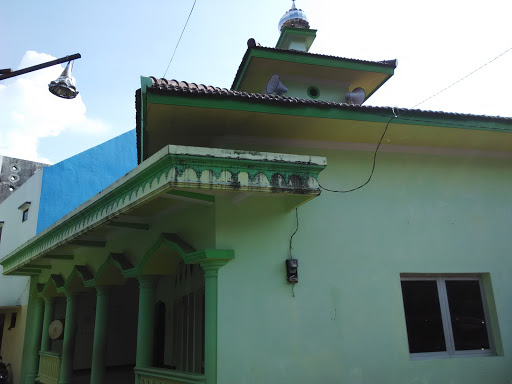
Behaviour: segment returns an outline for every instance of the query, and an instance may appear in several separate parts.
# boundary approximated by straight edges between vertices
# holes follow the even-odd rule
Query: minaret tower
[[[281,49],[294,50],[308,52],[316,36],[316,30],[311,29],[306,15],[304,11],[296,8],[295,0],[293,0],[291,9],[286,12],[281,18],[278,25],[279,30],[281,34],[275,48]]]

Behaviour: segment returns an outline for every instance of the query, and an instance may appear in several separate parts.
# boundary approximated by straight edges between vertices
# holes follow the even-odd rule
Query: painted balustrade
[[[39,377],[39,382],[45,384],[58,384],[60,377],[61,359],[60,355],[51,352],[41,351],[40,354]]]

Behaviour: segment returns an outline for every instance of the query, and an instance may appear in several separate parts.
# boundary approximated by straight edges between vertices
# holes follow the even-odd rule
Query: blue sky
[[[0,17],[0,67],[15,69],[75,53],[81,53],[82,59],[76,61],[73,72],[81,98],[72,102],[55,98],[47,92],[47,83],[57,77],[62,68],[56,67],[0,83],[0,154],[55,163],[135,127],[134,92],[140,85],[140,75],[162,77],[194,0],[137,2],[133,1],[44,2],[27,0],[3,2]],[[368,60],[399,59],[395,76],[367,101],[367,105],[385,105],[409,108],[467,74],[512,47],[508,11],[503,0],[475,1],[445,1],[413,2],[409,0],[365,1],[297,0],[297,6],[306,11],[312,28],[319,29],[311,52]],[[277,26],[279,19],[291,5],[290,0],[226,1],[197,0],[191,19],[166,77],[229,88],[245,52],[247,39],[252,37],[265,46],[274,46],[279,36]],[[512,85],[509,69],[512,65],[512,50],[499,59],[442,94],[419,106],[421,109],[492,115],[512,116],[509,91]]]

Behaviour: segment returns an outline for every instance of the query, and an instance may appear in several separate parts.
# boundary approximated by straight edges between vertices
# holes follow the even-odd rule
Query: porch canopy
[[[256,198],[271,199],[286,212],[319,195],[318,175],[327,165],[324,157],[167,145],[120,179],[1,260],[4,274],[32,276],[26,337],[21,375],[29,380],[36,379],[46,384],[71,382],[76,341],[78,324],[88,313],[81,298],[95,292],[97,297],[90,310],[96,312],[93,333],[91,373],[91,383],[105,383],[105,356],[110,310],[109,301],[115,301],[121,288],[130,290],[128,280],[138,279],[138,293],[122,305],[138,305],[138,321],[130,321],[137,329],[129,333],[136,336],[136,363],[133,371],[137,379],[166,378],[175,382],[192,382],[214,384],[216,380],[217,306],[217,270],[234,257],[234,250],[208,249],[203,246],[215,246],[214,221],[208,219],[214,211],[216,200],[221,198],[235,205],[246,199]],[[157,284],[163,279],[173,278],[173,288],[169,292],[187,324],[194,324],[193,340],[186,348],[193,348],[189,359],[179,360],[174,370],[159,368],[152,358]],[[48,335],[53,320],[57,320],[57,308],[65,313],[62,347],[56,353]],[[165,232],[170,228],[176,232],[185,231],[188,224],[191,235],[203,248],[197,249],[175,234]]]
[[[256,195],[265,194],[273,198],[282,199],[284,210],[290,210],[320,194],[318,183],[318,174],[326,165],[326,160],[322,157],[181,146],[167,145],[126,175],[17,249],[0,261],[6,275],[36,275],[46,268],[60,255],[72,255],[76,249],[104,242],[97,234],[110,227],[120,228],[147,227],[147,222],[134,222],[131,218],[133,211],[143,207],[146,212],[156,213],[184,201],[200,204],[214,204],[216,196],[229,194],[235,202]]]

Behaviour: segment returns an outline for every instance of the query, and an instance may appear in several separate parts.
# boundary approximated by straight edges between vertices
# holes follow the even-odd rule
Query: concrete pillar
[[[137,343],[136,366],[139,367],[151,367],[153,362],[154,315],[155,295],[155,277],[151,276],[139,276],[139,305],[138,320]]]
[[[49,351],[50,347],[49,327],[53,320],[54,312],[54,297],[44,298],[44,313],[42,330],[41,345],[41,351]]]
[[[33,384],[38,374],[39,358],[39,348],[41,344],[41,336],[43,317],[43,299],[35,297],[35,286],[37,283],[35,278],[31,278],[30,286],[31,297],[29,298],[29,302],[27,314],[27,321],[25,331],[22,365],[20,376],[20,383]]]
[[[218,322],[217,309],[218,281],[218,269],[227,263],[223,260],[208,260],[200,264],[204,271],[205,283],[205,380],[206,384],[217,384],[217,320]]]
[[[105,286],[97,286],[96,289],[97,293],[96,312],[94,334],[92,359],[91,378],[90,384],[103,384],[105,381],[106,347],[108,336],[107,332],[108,328],[109,296],[109,287]]]
[[[66,311],[64,329],[64,335],[62,352],[60,376],[59,384],[70,384],[72,376],[75,346],[77,319],[77,309],[78,295],[71,293],[66,295],[67,298],[66,303]]]

